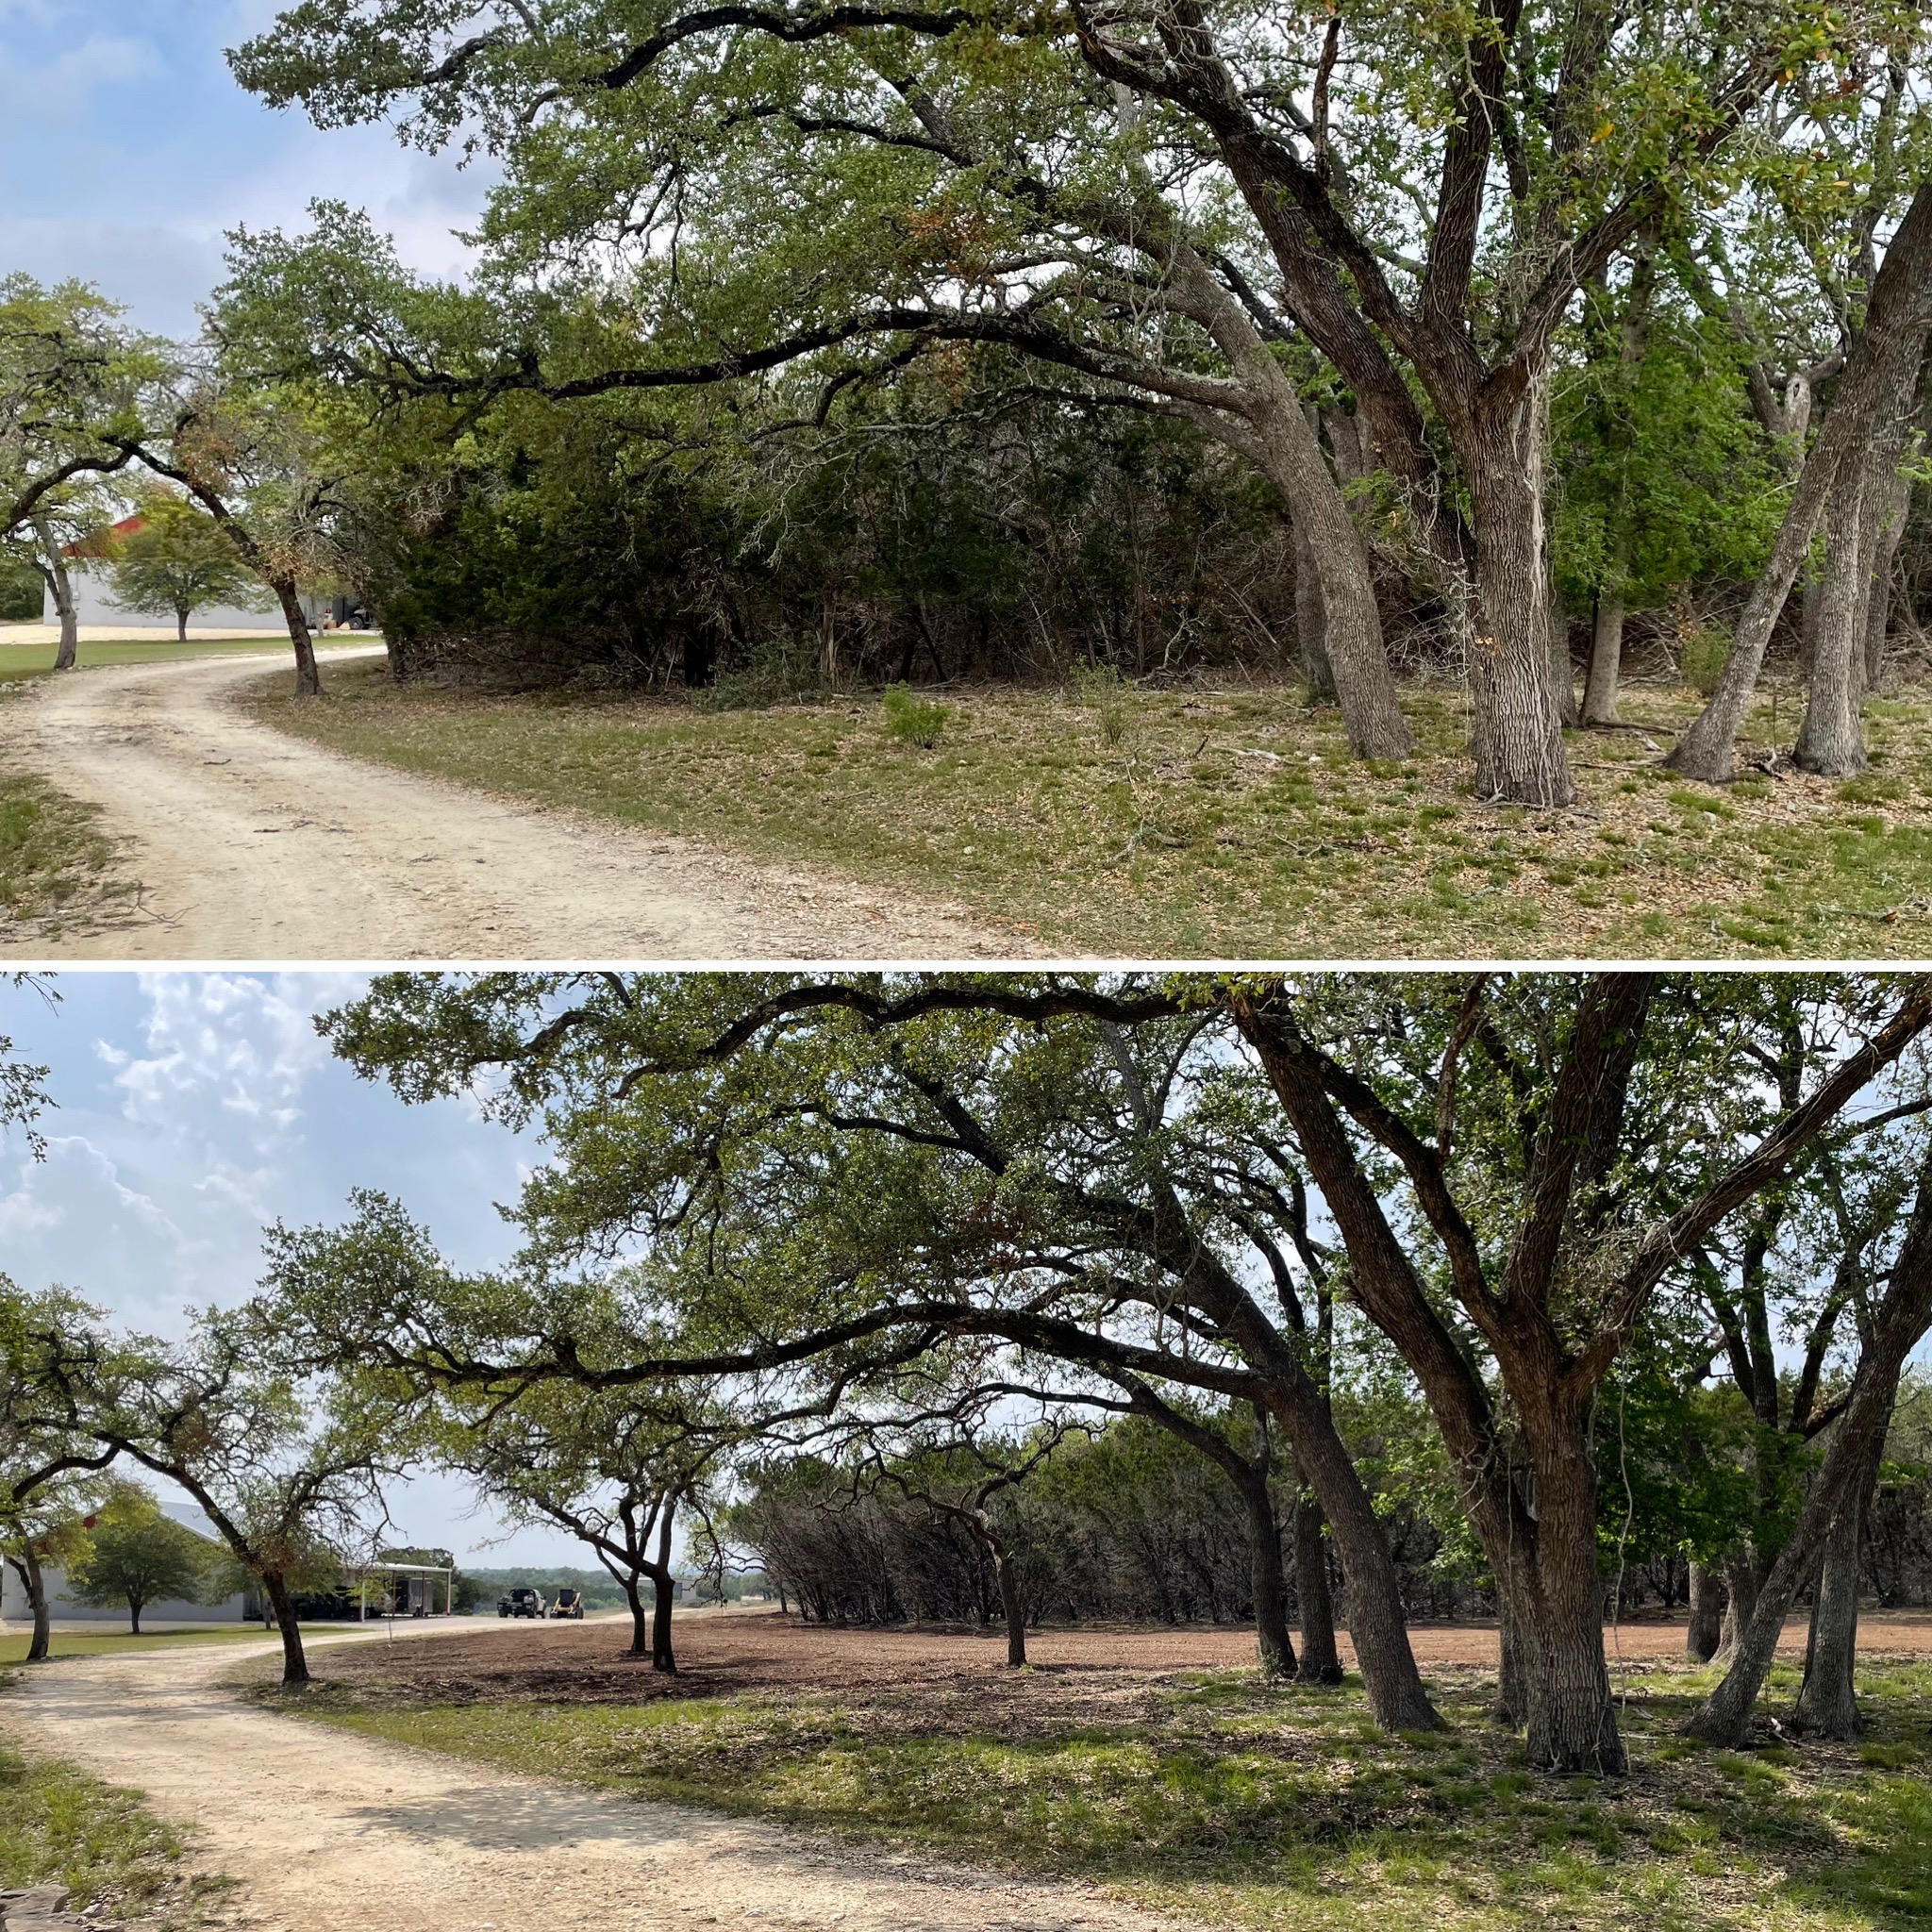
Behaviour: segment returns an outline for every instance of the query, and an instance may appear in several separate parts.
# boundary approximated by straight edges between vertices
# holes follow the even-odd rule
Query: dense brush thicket
[[[1243,1624],[1255,1618],[1248,1519],[1231,1484],[1213,1464],[1153,1424],[1129,1417],[1071,1441],[1028,1481],[988,1505],[1016,1556],[1029,1622]],[[858,1624],[998,1623],[1003,1609],[993,1564],[980,1540],[918,1495],[814,1457],[763,1462],[723,1522],[733,1541],[753,1552],[786,1605],[812,1622]],[[1369,1417],[1357,1437],[1412,1619],[1443,1621],[1495,1614],[1491,1580],[1435,1472],[1408,1462],[1406,1431]],[[1606,1614],[1680,1609],[1690,1598],[1690,1556],[1705,1497],[1658,1466],[1652,1443],[1637,1441],[1631,1508],[1610,1510],[1602,1540]],[[1902,1392],[1868,1526],[1863,1571],[1868,1593],[1882,1608],[1932,1603],[1932,1386],[1920,1382]],[[1307,1506],[1290,1481],[1274,1485],[1283,1551],[1293,1548],[1295,1510]],[[1346,1583],[1331,1554],[1327,1571],[1338,1615],[1346,1619]],[[1615,1471],[1620,1453],[1613,1419],[1598,1448]],[[1284,1565],[1291,1617],[1299,1618],[1294,1565]]]

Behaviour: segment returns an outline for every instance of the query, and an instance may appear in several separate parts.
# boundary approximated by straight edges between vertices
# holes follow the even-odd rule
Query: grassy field
[[[52,1661],[66,1657],[96,1656],[250,1638],[259,1641],[265,1635],[259,1624],[225,1624],[156,1632],[134,1637],[125,1631],[107,1627],[99,1631],[75,1632],[56,1630],[51,1637]],[[25,1629],[11,1628],[0,1634],[0,1666],[24,1664],[30,1637]]]
[[[1634,688],[1624,709],[1643,729],[1572,737],[1580,803],[1558,814],[1480,806],[1470,795],[1464,705],[1453,690],[1411,690],[1405,698],[1423,745],[1409,764],[1365,769],[1349,761],[1336,713],[1307,711],[1285,687],[1077,692],[1009,689],[952,693],[938,742],[928,750],[891,735],[875,695],[732,710],[678,701],[549,695],[493,697],[394,686],[374,662],[338,671],[319,706],[261,690],[251,702],[273,724],[354,753],[521,798],[713,841],[758,858],[798,862],[958,903],[1044,945],[1110,956],[1183,958],[1924,957],[1932,945],[1932,704],[1878,700],[1868,708],[1874,771],[1848,783],[1755,774],[1723,791],[1686,785],[1661,770],[1659,755],[1699,703],[1690,691]],[[1769,701],[1755,711],[1746,736],[1760,747],[1773,736]],[[1783,691],[1776,734],[1788,745],[1795,713]]]
[[[321,1683],[297,1701],[261,1685],[258,1697],[373,1737],[628,1792],[1024,1873],[1096,1878],[1137,1899],[1225,1924],[1291,1932],[1434,1932],[1444,1927],[1883,1932],[1932,1922],[1932,1666],[1904,1656],[1876,1661],[1861,1675],[1871,1728],[1862,1747],[1809,1746],[1712,1752],[1674,1735],[1703,1679],[1652,1657],[1626,1672],[1624,1723],[1636,1768],[1625,1781],[1556,1780],[1526,1771],[1520,1742],[1490,1723],[1491,1672],[1438,1666],[1427,1674],[1452,1728],[1444,1735],[1391,1740],[1376,1732],[1357,1691],[1270,1686],[1251,1667],[1101,1667],[1047,1661],[1018,1674],[991,1669],[991,1646],[965,1642],[982,1660],[951,1680],[928,1668],[809,1673],[713,1671],[670,1686],[639,1680],[624,1702],[605,1668],[586,1671],[586,1702],[570,1701],[558,1657],[534,1658],[524,1692],[499,1673],[455,1691],[448,1644],[412,1646],[415,1679],[390,1676],[376,1656],[323,1659]],[[1781,1664],[1770,1696],[1788,1709],[1797,1676]]]
[[[112,1919],[141,1918],[162,1932],[197,1924],[203,1908],[227,1888],[186,1867],[177,1838],[143,1807],[139,1794],[104,1785],[68,1765],[18,1754],[0,1741],[0,1889],[58,1882],[73,1890],[75,1908],[98,1904]]]
[[[251,639],[153,641],[111,640],[80,643],[78,660],[80,667],[156,662],[243,651],[258,652],[278,643],[288,647],[286,633],[267,633]],[[0,682],[52,674],[57,648],[53,642],[9,643],[0,635]]]

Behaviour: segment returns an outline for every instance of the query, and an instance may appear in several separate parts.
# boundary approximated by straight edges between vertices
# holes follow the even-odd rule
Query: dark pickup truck
[[[498,1613],[501,1618],[526,1617],[541,1620],[547,1614],[545,1603],[541,1593],[531,1586],[514,1587],[498,1599]]]

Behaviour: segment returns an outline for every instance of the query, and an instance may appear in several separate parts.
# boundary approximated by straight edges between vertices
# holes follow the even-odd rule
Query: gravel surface
[[[138,912],[92,930],[11,941],[11,950],[57,958],[301,959],[942,959],[1023,956],[1026,944],[939,906],[733,858],[696,842],[508,801],[351,758],[273,730],[225,700],[277,661],[275,656],[239,655],[63,674],[0,706],[0,756],[102,808],[101,829],[126,841],[125,868],[142,882]]]
[[[158,1812],[192,1833],[194,1857],[239,1881],[236,1920],[257,1932],[366,1932],[371,1924],[415,1924],[451,1932],[655,1932],[701,1925],[821,1932],[1154,1932],[1191,1922],[1132,1909],[1088,1887],[1008,1878],[901,1856],[818,1846],[773,1827],[584,1790],[419,1752],[251,1707],[219,1681],[237,1668],[235,1645],[63,1661],[37,1669],[0,1707],[8,1729],[106,1779],[143,1790]],[[427,1655],[441,1646],[438,1639],[394,1647]]]

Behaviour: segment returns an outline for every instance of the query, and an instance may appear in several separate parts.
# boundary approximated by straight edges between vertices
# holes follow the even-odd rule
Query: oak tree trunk
[[[1528,1700],[1523,1630],[1513,1607],[1515,1595],[1499,1581],[1497,1589],[1499,1620],[1499,1664],[1496,1700],[1492,1714],[1497,1723],[1519,1729],[1528,1722]]]
[[[1721,1622],[1719,1642],[1713,1660],[1728,1668],[1735,1657],[1754,1613],[1758,1594],[1760,1565],[1756,1547],[1747,1541],[1727,1554],[1723,1564],[1726,1599]]]
[[[1869,524],[1863,510],[1865,490],[1871,486],[1862,464],[1846,463],[1825,510],[1826,555],[1818,607],[1818,628],[1810,673],[1807,707],[1792,755],[1795,765],[1824,776],[1851,776],[1868,768],[1860,728],[1857,680],[1861,676],[1870,571],[1865,543]]]
[[[650,1641],[653,1672],[673,1674],[678,1674],[673,1645],[673,1609],[675,1579],[667,1569],[658,1568],[651,1573],[654,1591],[654,1606]]]
[[[1686,1657],[1700,1666],[1710,1662],[1717,1653],[1723,1629],[1724,1594],[1721,1575],[1711,1567],[1693,1559],[1690,1566],[1690,1614],[1686,1636]]]
[[[29,1541],[19,1557],[8,1559],[21,1579],[30,1609],[32,1627],[25,1662],[44,1661],[50,1654],[50,1608],[45,1589],[43,1573],[37,1555]]]
[[[310,1680],[298,1621],[291,1595],[283,1577],[277,1573],[264,1573],[262,1576],[263,1589],[281,1638],[284,1660],[282,1681],[285,1686],[306,1684]]]
[[[633,1624],[632,1641],[629,1654],[641,1657],[651,1654],[653,1649],[651,1630],[637,1575],[631,1574],[622,1579]]]
[[[1581,720],[1585,727],[1607,727],[1620,724],[1619,697],[1625,608],[1621,593],[1605,592],[1598,600],[1593,620],[1591,651]]]
[[[75,668],[77,661],[77,606],[61,547],[49,523],[36,518],[33,525],[41,551],[40,569],[53,598],[59,629],[54,668],[58,671]]]
[[[322,694],[319,672],[309,627],[293,583],[283,581],[274,586],[293,647],[296,670],[295,693],[299,696],[314,696]]]
[[[1304,1491],[1297,1500],[1293,1525],[1296,1581],[1302,1637],[1299,1674],[1303,1682],[1339,1685],[1343,1675],[1337,1643],[1333,1602],[1328,1574],[1325,1525],[1320,1507],[1313,1494]]]
[[[1870,548],[1870,585],[1863,655],[1863,688],[1867,692],[1882,690],[1891,596],[1892,569],[1910,507],[1911,483],[1894,468],[1885,490],[1876,499],[1877,531]]]
[[[1576,727],[1580,721],[1569,640],[1568,619],[1555,575],[1553,556],[1549,552],[1546,531],[1545,579],[1545,600],[1548,618],[1552,688],[1558,725],[1567,728]]]
[[[1327,656],[1320,577],[1312,548],[1302,524],[1295,522],[1292,530],[1295,569],[1295,620],[1301,665],[1310,699],[1317,703],[1336,701],[1335,676]]]
[[[1574,794],[1560,731],[1560,714],[1553,686],[1543,530],[1542,422],[1545,407],[1539,384],[1510,407],[1489,408],[1473,418],[1460,453],[1469,482],[1476,559],[1473,632],[1468,642],[1476,793],[1483,800],[1545,807],[1568,806]]]
[[[177,641],[183,643],[187,641],[187,628],[190,612],[190,608],[186,606],[176,606],[177,625]]]
[[[142,1606],[139,1600],[129,1598],[130,1615],[130,1635],[138,1637],[141,1633],[141,1616]]]
[[[1024,1667],[1026,1661],[1024,1605],[1015,1564],[1009,1548],[1002,1541],[993,1546],[997,1580],[1007,1629],[1007,1662],[1009,1667]]]
[[[1828,1532],[1813,1607],[1805,1674],[1793,1718],[1797,1729],[1848,1743],[1859,1740],[1862,1725],[1856,1694],[1855,1674],[1864,1523],[1884,1451],[1885,1429],[1875,1431],[1862,1469],[1848,1502]]]
[[[1250,1469],[1241,1487],[1248,1519],[1252,1585],[1258,1654],[1264,1676],[1282,1679],[1295,1674],[1296,1660],[1287,1620],[1286,1587],[1278,1527],[1265,1468]]]

